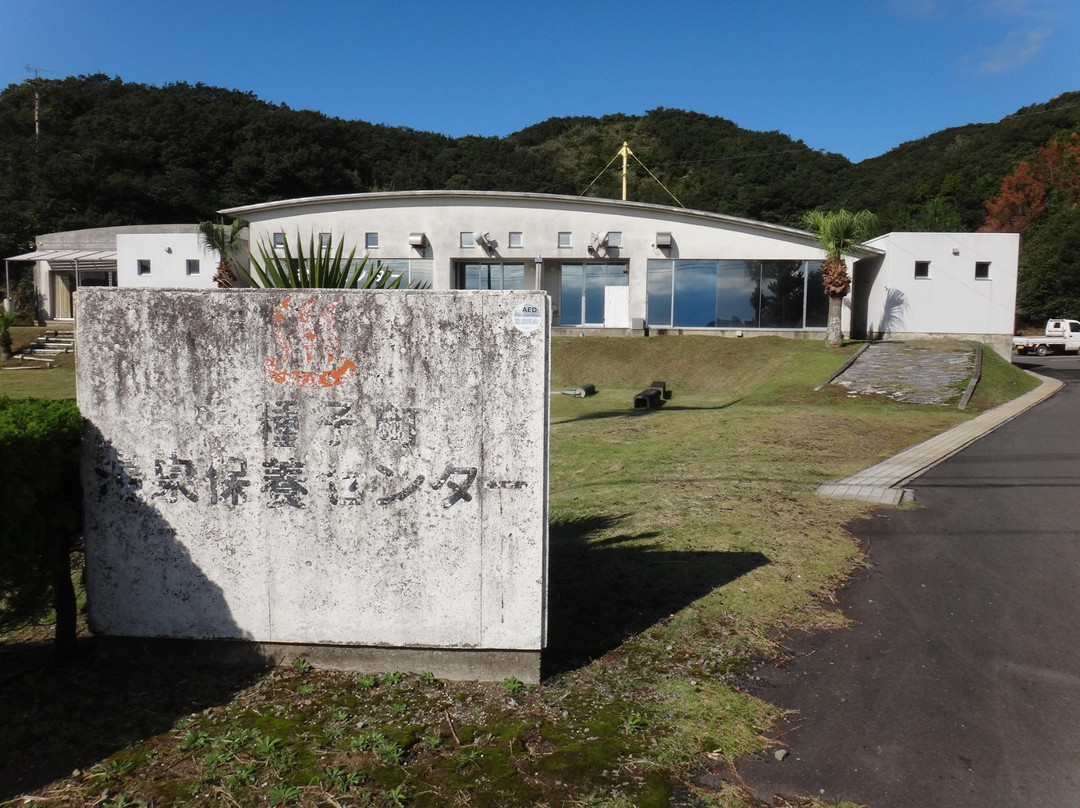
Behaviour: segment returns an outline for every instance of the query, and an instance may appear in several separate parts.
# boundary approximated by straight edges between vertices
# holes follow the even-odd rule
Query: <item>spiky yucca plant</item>
[[[246,286],[266,288],[335,288],[358,289],[396,289],[402,285],[403,275],[394,275],[377,262],[370,267],[367,255],[356,260],[356,247],[352,248],[346,257],[344,239],[333,245],[317,248],[314,235],[309,240],[307,250],[303,251],[301,237],[298,231],[295,242],[295,254],[286,238],[281,252],[264,242],[259,243],[259,256],[250,253],[250,271],[233,267],[239,278]]]
[[[822,275],[829,302],[826,336],[826,344],[836,348],[843,344],[841,325],[842,300],[850,289],[851,281],[844,256],[872,235],[876,226],[876,217],[868,211],[850,212],[844,209],[827,212],[818,210],[808,211],[803,218],[803,226],[816,235],[820,246],[827,252],[822,267]]]

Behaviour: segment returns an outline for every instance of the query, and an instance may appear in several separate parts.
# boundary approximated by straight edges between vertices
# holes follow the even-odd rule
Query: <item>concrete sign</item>
[[[374,292],[315,290],[180,291],[87,288],[79,291],[77,339],[78,403],[90,426],[84,452],[87,578],[91,624],[97,633],[115,636],[251,640],[266,643],[530,652],[536,659],[545,642],[547,510],[548,300],[539,292]]]

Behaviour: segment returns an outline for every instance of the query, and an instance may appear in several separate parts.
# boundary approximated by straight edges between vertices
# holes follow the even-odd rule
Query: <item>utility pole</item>
[[[38,87],[40,73],[44,70],[27,65],[25,70],[31,71],[35,74],[32,82],[34,89],[34,123],[35,139],[39,138],[40,132],[40,127],[39,123],[40,117],[40,103]]]

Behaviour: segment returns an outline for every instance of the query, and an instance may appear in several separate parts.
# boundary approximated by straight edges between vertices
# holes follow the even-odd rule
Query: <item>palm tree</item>
[[[235,269],[237,265],[233,257],[240,252],[243,243],[242,234],[248,223],[240,219],[236,219],[227,228],[225,224],[207,221],[199,223],[198,230],[205,248],[217,252],[220,258],[214,280],[219,287],[228,288],[235,285]]]
[[[820,246],[827,252],[822,267],[822,273],[825,289],[829,302],[826,336],[826,345],[839,348],[843,343],[841,324],[842,301],[850,289],[851,281],[844,256],[872,235],[876,227],[876,217],[866,209],[855,213],[841,209],[828,212],[817,210],[807,212],[803,218],[803,226],[816,235]]]

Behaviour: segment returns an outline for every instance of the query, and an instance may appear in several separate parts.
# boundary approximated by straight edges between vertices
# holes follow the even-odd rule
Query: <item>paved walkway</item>
[[[896,505],[914,498],[913,491],[904,487],[906,483],[1053,394],[1063,385],[1061,381],[1031,374],[1041,381],[1041,385],[1028,393],[907,449],[873,466],[841,480],[821,484],[818,488],[819,495],[832,498]],[[847,378],[864,360],[862,356],[841,378]],[[911,376],[925,375],[926,371],[924,367]],[[954,357],[948,356],[946,361],[952,365]],[[942,373],[938,381],[948,377]]]

